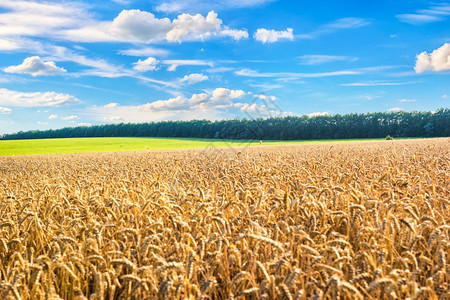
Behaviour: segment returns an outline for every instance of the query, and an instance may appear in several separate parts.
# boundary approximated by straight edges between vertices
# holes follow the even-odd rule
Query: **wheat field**
[[[450,139],[321,144],[293,146],[268,146],[237,149],[219,149],[47,155],[0,157],[0,295],[2,299],[350,299],[450,299],[450,177],[449,160]]]

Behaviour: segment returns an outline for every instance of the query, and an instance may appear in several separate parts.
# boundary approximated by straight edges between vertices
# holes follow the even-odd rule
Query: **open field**
[[[106,152],[138,150],[145,150],[190,149],[196,148],[217,147],[225,147],[254,146],[259,145],[259,141],[207,139],[177,138],[69,138],[67,139],[47,139],[25,140],[0,140],[0,155],[15,155],[38,154],[69,153],[100,152]],[[314,143],[329,142],[335,140],[318,140],[314,141],[264,141],[263,145],[280,145],[293,144]],[[354,140],[340,140],[343,141],[356,141]]]
[[[450,299],[450,138],[442,139],[252,147],[237,151],[226,149],[122,152],[0,157],[0,295],[5,299],[158,299]]]

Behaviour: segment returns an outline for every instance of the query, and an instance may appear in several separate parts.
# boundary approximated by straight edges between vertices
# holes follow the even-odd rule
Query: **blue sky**
[[[170,120],[252,118],[268,116],[315,115],[393,111],[433,110],[450,106],[450,2],[428,1],[349,1],[203,0],[178,0],[52,1],[0,0],[0,134],[33,129],[46,129],[80,125]]]

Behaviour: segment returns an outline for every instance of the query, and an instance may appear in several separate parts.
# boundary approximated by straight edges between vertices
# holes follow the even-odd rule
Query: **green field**
[[[63,139],[46,139],[24,140],[0,140],[0,155],[15,155],[38,154],[67,153],[94,152],[128,151],[133,150],[153,150],[176,149],[202,148],[211,147],[230,147],[255,146],[259,145],[259,141],[232,140],[195,139],[189,138],[67,138]],[[318,140],[314,141],[263,141],[263,145],[274,145],[295,144],[308,143],[335,142],[339,140]],[[344,140],[347,141],[356,141],[354,140]]]

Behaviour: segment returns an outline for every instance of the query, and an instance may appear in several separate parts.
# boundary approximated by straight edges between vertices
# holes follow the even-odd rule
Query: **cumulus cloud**
[[[189,85],[190,85],[203,81],[210,79],[205,75],[201,73],[192,73],[194,74],[185,75],[182,79],[181,77],[180,82],[185,83]]]
[[[90,108],[89,114],[95,116],[96,119],[109,122],[144,122],[166,120],[183,120],[202,119],[207,115],[209,120],[222,119],[228,117],[231,110],[237,113],[244,112],[248,114],[251,110],[258,109],[258,115],[262,115],[261,111],[265,112],[273,109],[265,103],[245,103],[244,97],[249,94],[242,90],[235,90],[224,88],[217,88],[215,89],[201,93],[193,94],[189,97],[183,96],[178,96],[167,99],[154,101],[139,105],[120,105],[116,103],[112,105],[100,106],[94,106]]]
[[[158,19],[152,13],[135,9],[131,10],[122,10],[109,27],[109,32],[114,36],[124,40],[128,40],[146,42],[150,42],[154,40],[160,40],[165,38],[166,33],[172,29],[171,21],[167,18]]]
[[[311,118],[314,117],[323,116],[327,116],[330,114],[327,112],[314,112],[307,115],[307,116]]]
[[[71,95],[53,92],[22,92],[10,90],[4,88],[0,88],[0,104],[8,106],[17,107],[36,107],[45,106],[58,107],[63,105],[74,104],[82,102],[77,98]]]
[[[277,99],[277,97],[275,96],[263,94],[259,94],[254,97],[256,98],[267,101],[276,101]]]
[[[146,58],[148,59],[141,61],[139,58],[138,62],[134,63],[133,62],[134,65],[133,69],[138,70],[136,71],[144,72],[156,70],[158,65],[159,61],[153,57]]]
[[[439,71],[450,70],[450,43],[446,43],[438,49],[436,49],[431,53],[423,52],[417,55],[415,69],[416,73],[421,73],[425,71]]]
[[[402,98],[404,99],[399,99],[398,101],[403,103],[412,102],[416,102],[416,100],[414,99],[410,99]]]
[[[220,33],[220,35],[224,36],[228,36],[233,38],[235,40],[245,39],[249,37],[247,30],[241,30],[233,29],[225,28],[227,29],[223,29]]]
[[[178,18],[173,20],[173,28],[167,32],[166,37],[168,41],[172,41],[180,42],[184,39],[189,39],[193,40],[200,39],[202,40],[210,36],[215,32],[219,31],[222,24],[222,20],[218,18],[217,12],[210,11],[206,17],[199,14],[194,15],[186,14],[182,14],[177,17]]]
[[[175,19],[171,20],[167,18],[158,18],[150,12],[135,9],[131,10],[123,10],[119,14],[112,22],[97,22],[93,25],[72,29],[65,32],[66,38],[75,41],[89,42],[102,41],[106,42],[111,41],[136,42],[149,43],[164,40],[171,42],[178,42],[200,40],[204,40],[211,37],[229,36],[236,40],[248,37],[248,33],[244,30],[232,29],[222,24],[223,22],[214,11],[211,11],[205,16],[198,14],[193,15],[185,13],[178,15]]]
[[[235,99],[240,98],[246,94],[243,90],[232,90],[225,88],[216,88],[212,93],[212,99],[216,100],[223,99]]]
[[[81,122],[83,123],[77,123],[77,126],[84,127],[88,127],[93,125],[90,123],[85,123]]]
[[[265,111],[269,108],[265,105],[261,105],[259,106],[255,103],[250,103],[252,104],[246,103],[239,109],[243,112],[248,112],[246,113],[253,112]]]
[[[9,73],[29,74],[33,76],[52,75],[58,75],[66,72],[66,70],[60,67],[57,67],[53,61],[44,61],[38,56],[34,56],[24,59],[22,64],[16,66],[12,66],[4,68],[3,71]]]
[[[48,119],[52,120],[53,119],[57,119],[59,116],[55,114],[53,114],[49,116]]]
[[[447,99],[449,97],[447,96],[449,95],[446,94],[442,95],[443,100],[444,99]]]
[[[271,43],[276,42],[279,40],[285,39],[293,41],[292,40],[294,39],[293,30],[292,28],[288,28],[284,31],[276,31],[272,29],[268,30],[269,29],[259,28],[261,29],[257,29],[256,33],[254,34],[254,38],[258,41],[259,41],[263,43]]]
[[[11,114],[12,110],[8,108],[2,107],[0,107],[0,114]]]

